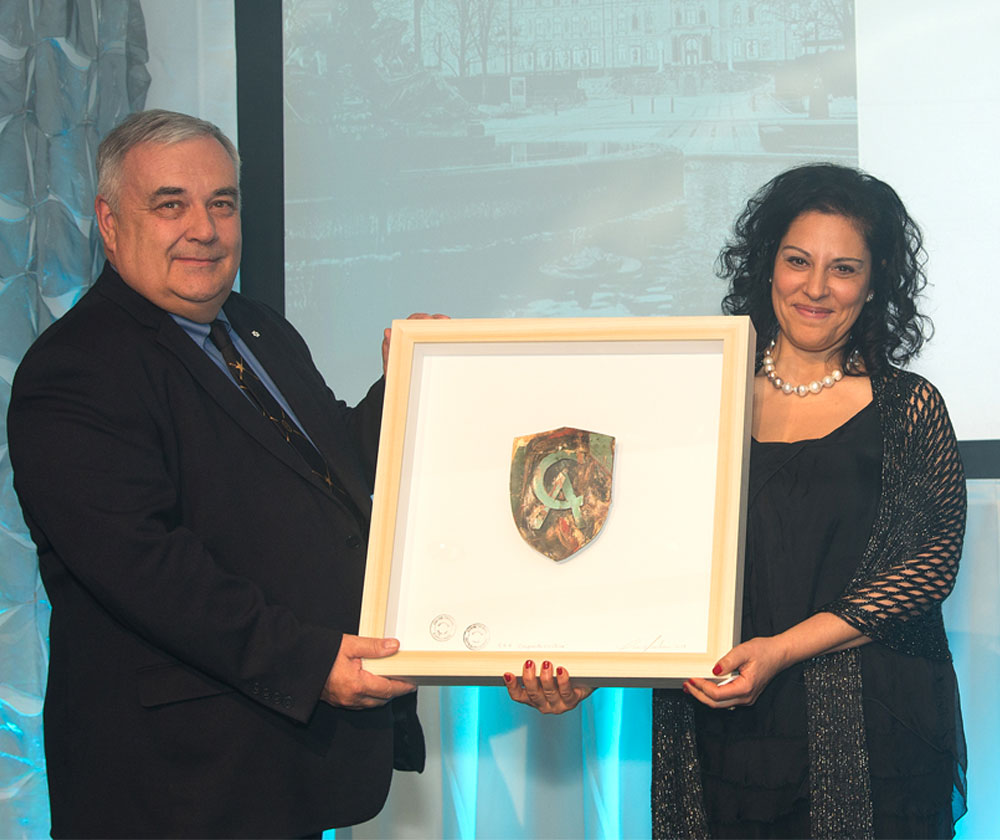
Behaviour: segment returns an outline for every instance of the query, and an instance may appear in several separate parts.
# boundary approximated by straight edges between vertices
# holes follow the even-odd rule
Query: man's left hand
[[[363,668],[363,659],[383,658],[394,654],[400,647],[397,639],[380,639],[344,634],[340,648],[320,698],[331,705],[351,709],[366,709],[381,706],[398,696],[415,691],[416,685],[405,681],[386,678],[370,673]]]

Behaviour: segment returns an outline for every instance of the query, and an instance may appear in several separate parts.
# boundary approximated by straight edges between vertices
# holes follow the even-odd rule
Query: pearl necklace
[[[843,378],[843,372],[839,367],[835,368],[820,379],[811,381],[808,385],[802,384],[796,386],[780,377],[777,373],[773,353],[775,346],[775,340],[772,340],[764,353],[762,364],[766,377],[776,389],[780,390],[787,395],[794,393],[803,398],[811,394],[818,394],[825,388],[831,388]]]

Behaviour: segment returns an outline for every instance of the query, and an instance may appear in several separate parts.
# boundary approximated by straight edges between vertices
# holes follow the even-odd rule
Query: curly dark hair
[[[770,282],[780,242],[797,216],[810,211],[841,215],[852,220],[862,234],[872,257],[871,288],[875,298],[864,306],[843,348],[845,360],[857,352],[864,361],[864,373],[880,374],[890,365],[903,365],[917,354],[934,329],[929,318],[917,311],[917,298],[926,285],[926,256],[920,230],[891,186],[857,169],[826,163],[801,165],[781,173],[761,188],[749,201],[734,225],[733,237],[718,255],[717,276],[729,281],[729,290],[722,303],[724,313],[749,315],[757,332],[757,359],[758,367],[764,350],[779,331],[772,305]]]

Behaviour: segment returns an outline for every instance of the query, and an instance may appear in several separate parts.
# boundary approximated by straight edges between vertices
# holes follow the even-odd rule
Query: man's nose
[[[217,236],[215,221],[207,207],[194,206],[189,213],[187,235],[188,239],[201,242],[213,242]]]

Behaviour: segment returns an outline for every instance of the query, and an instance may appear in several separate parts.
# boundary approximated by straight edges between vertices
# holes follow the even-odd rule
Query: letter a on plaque
[[[593,540],[605,525],[611,503],[615,438],[599,433],[565,427],[554,430],[514,438],[510,478],[510,496],[513,516],[519,533],[532,548],[555,561],[565,560]]]

